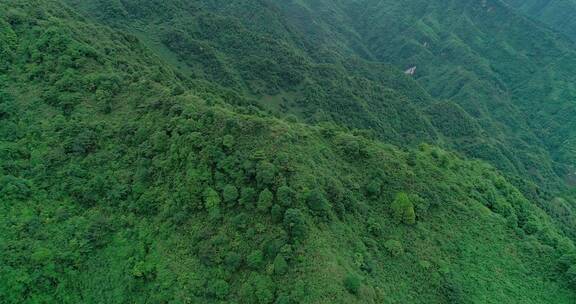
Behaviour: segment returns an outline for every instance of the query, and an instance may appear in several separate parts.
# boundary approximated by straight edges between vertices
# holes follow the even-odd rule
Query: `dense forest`
[[[571,1],[421,0],[109,0],[5,0],[0,2],[0,303],[265,303],[576,303],[576,295],[576,37],[571,26],[576,7]]]
[[[506,3],[520,10],[536,20],[544,23],[553,29],[566,35],[570,38],[576,41],[576,20],[573,15],[576,11],[576,1],[572,0],[528,0],[524,1],[516,0],[507,0]]]

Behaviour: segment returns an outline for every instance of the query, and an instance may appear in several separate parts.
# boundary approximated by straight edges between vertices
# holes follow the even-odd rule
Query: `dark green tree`
[[[267,276],[258,276],[254,279],[255,295],[257,300],[259,304],[269,304],[273,302],[275,298],[275,285],[271,278]]]
[[[239,201],[241,205],[247,208],[252,208],[256,205],[257,201],[257,194],[256,190],[250,187],[244,187],[243,189],[242,187],[240,199]]]
[[[276,222],[281,222],[283,218],[284,214],[284,208],[277,204],[275,204],[272,206],[271,213],[272,219]]]
[[[288,209],[285,213],[284,218],[284,222],[283,220],[284,227],[291,237],[296,240],[302,240],[306,235],[306,224],[302,212],[298,209]]]
[[[344,285],[347,291],[355,295],[357,295],[359,292],[361,285],[361,281],[360,277],[354,274],[349,274],[345,277],[344,281]]]
[[[402,255],[404,252],[404,250],[401,242],[397,240],[389,240],[384,243],[385,250],[386,249],[391,256],[396,257]]]
[[[576,265],[571,265],[566,272],[567,281],[570,286],[572,286],[572,288],[576,289]]]
[[[275,177],[277,172],[276,168],[272,163],[265,161],[263,161],[258,164],[257,171],[256,179],[259,186],[262,187],[266,187],[271,186],[274,182]]]
[[[321,216],[327,216],[329,211],[330,205],[323,192],[317,189],[314,189],[308,193],[306,198],[306,202],[311,211],[315,214]]]
[[[284,186],[279,187],[277,191],[277,199],[279,203],[283,206],[287,208],[291,207],[294,203],[295,193],[293,189],[286,185],[282,185]]]
[[[264,212],[268,212],[270,209],[273,203],[273,193],[269,190],[266,187],[260,194],[258,200],[258,204],[257,206],[259,211]]]
[[[239,194],[237,188],[233,185],[228,185],[224,186],[223,193],[223,199],[225,203],[232,206],[232,205],[236,204]]]

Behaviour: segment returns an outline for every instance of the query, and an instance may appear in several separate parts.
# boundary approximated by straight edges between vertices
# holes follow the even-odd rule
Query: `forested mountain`
[[[574,18],[576,11],[576,1],[572,0],[507,0],[506,3],[522,11],[528,15],[544,23],[567,36],[576,41],[576,18]]]
[[[551,30],[558,18],[535,21],[545,10],[521,10],[500,1],[276,0],[7,0],[0,2],[0,303],[576,303],[576,240],[575,195],[572,185],[574,168],[576,47],[566,33]]]
[[[576,69],[574,62],[574,44],[569,40],[533,22],[497,1],[413,1],[414,5],[407,8],[394,1],[379,1],[381,9],[364,10],[359,7],[357,19],[366,22],[358,27],[370,46],[373,54],[382,60],[406,67],[414,66],[418,67],[417,79],[435,98],[446,98],[457,102],[503,145],[502,155],[491,149],[473,147],[481,157],[498,157],[492,160],[497,164],[510,161],[523,172],[539,171],[537,178],[543,180],[551,179],[551,174],[543,166],[549,167],[561,175],[562,168],[557,168],[548,160],[546,154],[562,164],[573,164],[573,125],[575,92],[573,86]]]
[[[573,121],[573,62],[574,48],[571,42],[511,10],[500,2],[458,1],[414,1],[407,5],[391,1],[311,1],[303,3],[294,1],[230,1],[224,4],[207,1],[176,1],[140,3],[105,1],[69,1],[98,20],[142,37],[158,54],[195,78],[209,79],[229,88],[248,94],[268,108],[298,115],[309,122],[330,121],[355,128],[370,128],[381,138],[398,144],[441,141],[471,157],[481,158],[516,176],[528,177],[543,187],[555,187],[572,172],[574,141],[572,137]],[[410,82],[395,69],[403,71],[416,66],[415,76],[419,83]],[[412,103],[398,102],[410,98]]]
[[[328,27],[317,32],[301,30],[297,27],[306,22],[286,18],[283,11],[271,3],[253,0],[247,1],[231,1],[224,3],[209,1],[192,1],[126,2],[116,5],[104,1],[69,1],[75,6],[101,21],[140,37],[162,57],[177,67],[179,71],[195,80],[208,80],[249,98],[267,108],[282,113],[295,115],[309,122],[334,121],[346,126],[374,130],[379,137],[395,143],[416,143],[436,137],[435,131],[414,102],[425,102],[430,99],[427,93],[408,77],[401,74],[396,69],[356,58],[348,40],[352,34],[341,34]],[[111,11],[103,15],[106,8]],[[317,38],[329,36],[334,38]]]

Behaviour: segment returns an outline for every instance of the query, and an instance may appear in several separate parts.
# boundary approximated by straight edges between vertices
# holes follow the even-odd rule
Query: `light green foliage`
[[[204,193],[205,208],[211,216],[215,217],[219,216],[220,212],[220,207],[221,199],[219,194],[215,190],[211,188],[207,188]]]
[[[277,255],[273,262],[274,272],[275,273],[279,275],[285,275],[288,270],[288,265],[286,261],[282,255]]]
[[[263,265],[264,260],[262,251],[260,250],[255,250],[248,255],[246,259],[247,265],[252,268],[256,270],[261,268]]]
[[[392,208],[393,215],[397,222],[400,222],[411,225],[416,222],[416,217],[413,204],[409,197],[406,193],[401,192],[396,195],[394,200],[391,205],[391,210]]]
[[[404,253],[404,249],[401,242],[397,240],[389,240],[384,243],[384,246],[389,254],[394,257],[398,257]]]
[[[225,299],[229,293],[229,286],[227,282],[223,280],[215,280],[210,282],[209,281],[207,288],[207,292],[211,295],[219,299]]]

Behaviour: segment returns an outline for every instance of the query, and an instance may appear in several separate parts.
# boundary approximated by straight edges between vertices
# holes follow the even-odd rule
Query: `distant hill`
[[[576,12],[576,1],[570,0],[530,0],[526,1],[512,0],[507,0],[505,2],[518,9],[530,16],[544,23],[567,36],[576,41],[576,21],[573,14]]]

